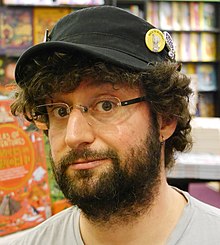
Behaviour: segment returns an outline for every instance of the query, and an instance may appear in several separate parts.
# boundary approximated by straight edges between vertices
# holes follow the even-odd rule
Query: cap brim
[[[137,70],[145,70],[149,67],[149,63],[145,60],[143,60],[119,50],[111,49],[104,47],[93,46],[84,44],[79,44],[66,42],[56,41],[51,41],[49,42],[41,43],[29,48],[21,55],[17,62],[15,73],[15,79],[18,84],[23,80],[22,74],[27,64],[36,57],[43,53],[48,53],[48,54],[52,51],[67,53],[73,53],[77,51],[94,56],[94,57],[102,59],[105,61],[124,67]],[[158,55],[158,61],[161,61]],[[150,61],[152,57],[148,57]],[[154,58],[155,60],[155,54],[153,54]]]

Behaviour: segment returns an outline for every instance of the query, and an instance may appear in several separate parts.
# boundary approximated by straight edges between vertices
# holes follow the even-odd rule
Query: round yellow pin
[[[164,49],[166,41],[165,40],[164,34],[159,30],[157,29],[151,29],[146,33],[145,37],[145,41],[147,48],[153,52],[160,52]]]

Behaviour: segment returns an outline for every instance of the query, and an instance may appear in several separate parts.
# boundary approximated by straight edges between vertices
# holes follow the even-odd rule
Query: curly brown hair
[[[165,168],[170,169],[174,164],[174,153],[177,151],[183,152],[191,148],[192,141],[190,134],[191,128],[190,123],[191,117],[188,106],[189,102],[189,96],[193,93],[189,86],[190,80],[187,76],[179,72],[177,63],[166,62],[149,65],[149,69],[142,71],[136,71],[119,67],[81,54],[67,54],[55,53],[48,55],[42,55],[34,59],[31,63],[27,65],[23,71],[23,78],[15,94],[15,99],[11,106],[11,110],[13,115],[23,114],[28,121],[33,121],[30,112],[34,106],[44,103],[49,98],[56,93],[67,93],[73,91],[80,83],[83,78],[89,77],[97,81],[104,81],[114,83],[126,83],[132,86],[138,86],[146,95],[151,105],[151,109],[155,116],[159,114],[165,119],[170,120],[176,118],[177,122],[177,126],[172,136],[166,141],[165,148]]]

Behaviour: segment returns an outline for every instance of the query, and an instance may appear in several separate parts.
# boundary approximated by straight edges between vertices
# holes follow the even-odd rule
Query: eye
[[[53,109],[52,107],[49,113],[50,115],[52,112],[52,115],[58,118],[62,118],[67,117],[70,113],[70,108],[66,105],[56,105],[58,106],[53,106]]]
[[[110,112],[114,110],[117,106],[117,99],[116,101],[113,97],[112,99],[105,99],[100,101],[96,101],[95,105],[93,109],[99,112]]]
[[[63,107],[58,107],[53,109],[53,112],[56,117],[64,117],[68,115],[69,114],[67,108],[62,106]]]

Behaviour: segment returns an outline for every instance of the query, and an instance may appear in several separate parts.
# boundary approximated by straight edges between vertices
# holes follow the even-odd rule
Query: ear
[[[174,132],[176,128],[177,123],[177,119],[175,117],[169,118],[163,118],[160,114],[158,117],[159,128],[160,130],[160,139],[161,143],[162,143],[168,139]]]

